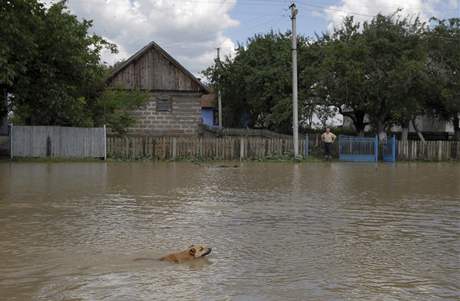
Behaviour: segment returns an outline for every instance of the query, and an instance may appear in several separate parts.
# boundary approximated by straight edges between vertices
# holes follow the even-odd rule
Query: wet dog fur
[[[195,259],[201,258],[211,253],[212,249],[208,247],[201,245],[191,245],[189,248],[181,252],[175,253],[170,254],[160,258],[161,261],[166,261],[171,262],[178,263]]]

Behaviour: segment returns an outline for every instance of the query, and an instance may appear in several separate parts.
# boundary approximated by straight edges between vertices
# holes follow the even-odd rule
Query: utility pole
[[[291,9],[292,31],[292,86],[293,108],[293,131],[294,157],[298,159],[299,153],[298,127],[298,91],[297,68],[297,43],[296,22],[296,18],[298,11],[296,7],[294,0],[289,8]]]
[[[222,128],[222,108],[221,93],[220,83],[221,84],[220,78],[220,74],[218,73],[218,113],[218,122],[219,128]],[[220,59],[220,48],[217,48],[217,60],[218,68],[220,69],[221,64]]]

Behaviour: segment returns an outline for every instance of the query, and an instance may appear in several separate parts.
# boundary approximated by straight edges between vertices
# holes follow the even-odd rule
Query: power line
[[[261,26],[265,25],[274,21],[278,21],[284,18],[284,16],[280,15],[279,16],[272,18],[269,19],[265,21],[259,23],[255,25],[248,28],[248,27],[243,28],[248,31],[252,30]],[[279,22],[275,23],[272,25],[278,24],[278,23]]]
[[[308,3],[299,3],[300,6],[306,7],[321,8],[321,9],[334,11],[347,13],[348,14],[361,16],[368,17],[375,17],[375,15],[371,15],[350,11],[345,10],[328,6],[317,5]]]

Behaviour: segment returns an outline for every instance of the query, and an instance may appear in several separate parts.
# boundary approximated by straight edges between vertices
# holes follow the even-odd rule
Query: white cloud
[[[450,7],[457,7],[457,0],[454,0],[341,0],[340,4],[331,6],[325,9],[326,14],[331,23],[330,28],[334,26],[340,25],[344,17],[349,15],[353,15],[357,21],[369,20],[373,16],[379,13],[386,14],[390,14],[394,12],[398,9],[402,9],[402,14],[413,16],[419,16],[425,20],[439,13],[436,9],[445,4],[448,1]]]
[[[224,30],[230,27],[238,26],[238,21],[232,19],[228,12],[235,6],[236,0],[215,0],[211,1],[201,0],[68,0],[68,5],[72,12],[80,18],[90,19],[94,21],[93,26],[94,32],[113,42],[119,46],[119,55],[113,55],[104,51],[102,59],[110,64],[130,56],[151,41],[155,41],[193,73],[197,74],[202,70],[212,64],[218,47],[222,48],[222,55],[228,55],[234,52],[235,45],[230,39],[224,35]],[[44,2],[51,2],[54,0],[44,0]]]
[[[452,7],[454,9],[459,9],[460,7],[459,8],[460,4],[460,1],[458,0],[448,0],[450,7]]]

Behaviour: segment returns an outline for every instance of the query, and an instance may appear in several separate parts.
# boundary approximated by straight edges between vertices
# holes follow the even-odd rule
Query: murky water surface
[[[410,164],[384,165],[333,163],[293,164],[271,163],[245,163],[236,168],[226,168],[208,164],[198,165],[186,163],[0,163],[0,300],[318,300],[460,300],[460,164]],[[182,264],[171,264],[154,260],[166,253],[188,247],[191,243],[206,243],[214,249],[208,259]],[[153,259],[135,261],[136,257]]]

